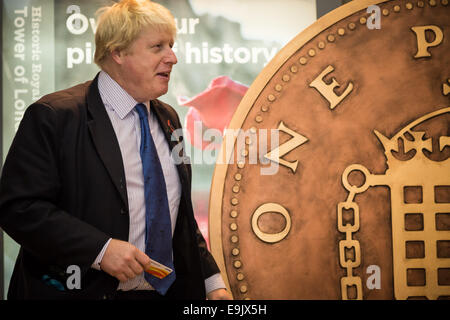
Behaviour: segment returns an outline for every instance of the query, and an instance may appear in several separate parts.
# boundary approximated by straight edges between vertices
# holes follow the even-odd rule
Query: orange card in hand
[[[150,265],[145,271],[160,279],[163,279],[173,271],[172,269],[154,260],[150,259]]]

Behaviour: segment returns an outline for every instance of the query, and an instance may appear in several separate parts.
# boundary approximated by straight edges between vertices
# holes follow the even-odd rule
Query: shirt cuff
[[[225,283],[224,282],[222,278],[220,273],[217,273],[205,279],[205,286],[206,292],[207,294],[217,289],[221,289],[222,288],[226,289]]]
[[[109,244],[112,239],[111,237],[105,244],[100,252],[96,258],[94,262],[91,266],[93,268],[99,271],[101,270],[100,265],[100,264],[102,260],[106,250]]]

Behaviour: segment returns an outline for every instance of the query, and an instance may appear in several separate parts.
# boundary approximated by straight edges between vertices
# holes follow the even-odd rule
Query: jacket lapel
[[[151,100],[151,109],[155,114],[158,121],[163,131],[170,150],[172,153],[173,148],[183,141],[183,137],[173,132],[180,129],[176,122],[170,116],[163,106],[156,100]],[[184,192],[188,199],[190,198],[190,181],[191,181],[187,165],[184,163],[187,158],[185,155],[184,144],[183,146],[183,150],[180,151],[183,153],[183,161],[176,165],[177,169]],[[175,150],[179,152],[179,149]]]
[[[128,210],[128,202],[124,169],[120,148],[113,128],[110,120],[100,96],[98,89],[98,74],[90,85],[87,98],[87,106],[90,117],[88,120],[88,125],[91,136],[99,155],[105,166],[111,178],[113,183],[118,191],[122,200]]]

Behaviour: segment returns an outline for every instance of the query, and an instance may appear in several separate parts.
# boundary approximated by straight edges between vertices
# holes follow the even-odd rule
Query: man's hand
[[[150,264],[150,258],[144,253],[131,244],[127,242],[115,239],[112,239],[107,248],[100,264],[100,268],[105,272],[118,279],[119,281],[124,282],[135,277],[143,272],[146,266]]]
[[[220,288],[222,289],[217,289],[212,291],[207,294],[207,299],[210,300],[232,300],[232,298],[231,296],[226,289]]]

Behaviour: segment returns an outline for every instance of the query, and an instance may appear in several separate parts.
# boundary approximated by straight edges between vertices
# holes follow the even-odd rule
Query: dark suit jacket
[[[124,171],[120,149],[114,131],[99,94],[96,76],[94,80],[43,97],[27,109],[9,151],[0,180],[0,225],[21,247],[12,276],[8,294],[9,299],[71,298],[94,299],[106,298],[113,294],[118,285],[118,280],[104,272],[90,267],[109,237],[127,241],[129,229],[128,202]],[[219,272],[194,219],[191,197],[191,170],[189,165],[181,163],[177,167],[182,187],[182,195],[173,240],[174,262],[177,278],[168,293],[169,297],[180,299],[205,299],[204,279]],[[169,106],[155,99],[151,103],[171,149],[179,142],[171,140],[172,131],[181,127],[177,113]],[[56,287],[46,283],[43,275],[59,281],[64,285],[71,274],[66,272],[69,265],[79,266],[81,270],[81,289],[59,291]]]

